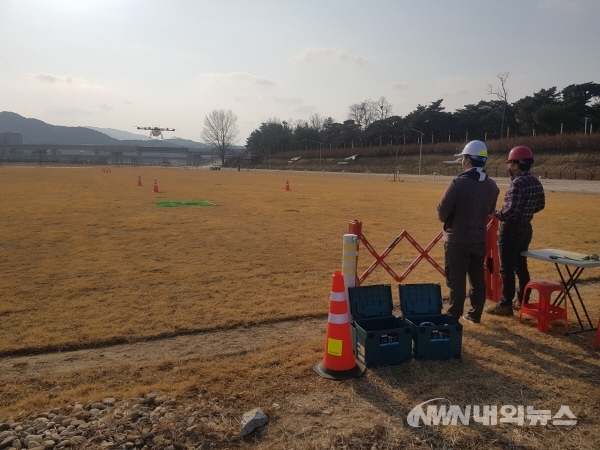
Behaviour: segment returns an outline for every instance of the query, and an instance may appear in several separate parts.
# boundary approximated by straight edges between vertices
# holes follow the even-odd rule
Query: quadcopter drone
[[[165,131],[175,131],[175,129],[168,128],[150,127],[139,127],[138,125],[137,129],[142,130],[146,130],[150,131],[150,133],[149,137],[155,136],[158,137],[160,136],[161,139],[163,139],[163,135],[162,132]]]

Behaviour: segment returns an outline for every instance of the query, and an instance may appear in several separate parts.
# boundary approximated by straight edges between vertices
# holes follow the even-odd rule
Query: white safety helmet
[[[455,157],[463,156],[468,155],[472,159],[484,163],[488,160],[488,153],[487,148],[484,142],[477,140],[473,140],[466,144],[466,145],[460,154],[455,155]]]

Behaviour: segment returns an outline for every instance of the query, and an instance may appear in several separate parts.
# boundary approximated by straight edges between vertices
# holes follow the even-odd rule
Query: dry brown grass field
[[[384,176],[270,171],[221,171],[112,167],[109,174],[98,168],[0,167],[0,418],[16,418],[77,402],[93,402],[105,397],[127,398],[153,391],[176,397],[193,408],[199,396],[218,399],[229,424],[210,448],[329,449],[443,448],[448,449],[596,449],[600,447],[600,356],[592,348],[594,333],[566,334],[558,321],[547,335],[537,331],[534,320],[485,316],[481,325],[464,324],[462,361],[412,361],[400,365],[368,369],[363,377],[341,382],[322,379],[311,368],[322,358],[332,273],[341,267],[342,237],[352,219],[362,220],[364,234],[379,253],[404,229],[425,247],[440,230],[435,209],[450,177],[407,177],[397,183]],[[547,188],[547,208],[535,217],[532,248],[560,248],[587,253],[600,253],[598,195]],[[554,412],[567,404],[579,420],[576,426],[460,425],[410,428],[405,420],[412,407],[431,398],[445,398],[458,405],[529,405]],[[594,323],[600,315],[600,270],[590,269],[582,274],[581,291]],[[242,413],[259,406],[270,416],[269,425],[241,440],[236,438]],[[415,249],[403,240],[386,260],[398,274],[418,255]],[[412,283],[441,283],[446,296],[443,276],[424,262],[405,281]],[[162,208],[154,203],[160,200],[208,200],[216,206]],[[530,260],[532,278],[558,279],[553,265]],[[365,284],[391,283],[398,309],[397,284],[379,267]],[[374,259],[362,248],[359,270],[364,271]],[[440,242],[430,253],[441,264],[443,248]],[[152,193],[152,180],[157,179],[160,193]],[[503,196],[508,179],[498,179]],[[140,174],[144,186],[135,185]]]

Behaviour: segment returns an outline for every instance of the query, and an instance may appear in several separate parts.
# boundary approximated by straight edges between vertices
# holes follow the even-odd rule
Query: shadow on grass
[[[564,348],[558,348],[549,343],[533,341],[502,326],[494,326],[492,334],[470,328],[466,334],[469,344],[468,351],[463,350],[463,360],[434,361],[412,360],[401,365],[372,368],[365,378],[354,381],[354,390],[370,404],[401,423],[414,440],[426,441],[432,448],[440,449],[447,448],[475,449],[482,448],[515,449],[536,448],[595,448],[590,436],[598,424],[593,410],[599,400],[597,387],[600,383],[600,363],[589,361],[582,355],[567,355]],[[536,409],[549,410],[555,415],[561,405],[569,405],[578,420],[577,426],[532,425],[525,415],[524,426],[512,423],[489,426],[473,421],[473,414],[468,425],[449,426],[433,425],[414,428],[408,425],[407,418],[412,408],[431,399],[445,399],[447,404],[458,405],[463,411],[466,405],[497,405],[499,420],[502,416],[499,409],[504,405],[531,405]],[[565,432],[573,435],[572,444],[563,443],[557,447]],[[568,381],[574,379],[573,384],[568,386]]]

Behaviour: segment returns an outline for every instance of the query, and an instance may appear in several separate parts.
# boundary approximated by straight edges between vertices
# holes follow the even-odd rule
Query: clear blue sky
[[[510,72],[507,85],[511,102],[545,88],[600,81],[600,0],[319,0],[209,1],[191,0],[0,0],[0,111],[10,111],[55,125],[88,126],[134,131],[135,125],[177,128],[166,136],[199,140],[204,118],[212,109],[231,109],[238,117],[241,146],[250,132],[271,117],[287,120],[307,119],[314,113],[340,121],[346,120],[350,104],[384,96],[393,106],[393,114],[403,115],[439,99],[449,112],[468,104],[493,99],[485,93],[487,85],[498,85],[498,73]]]

